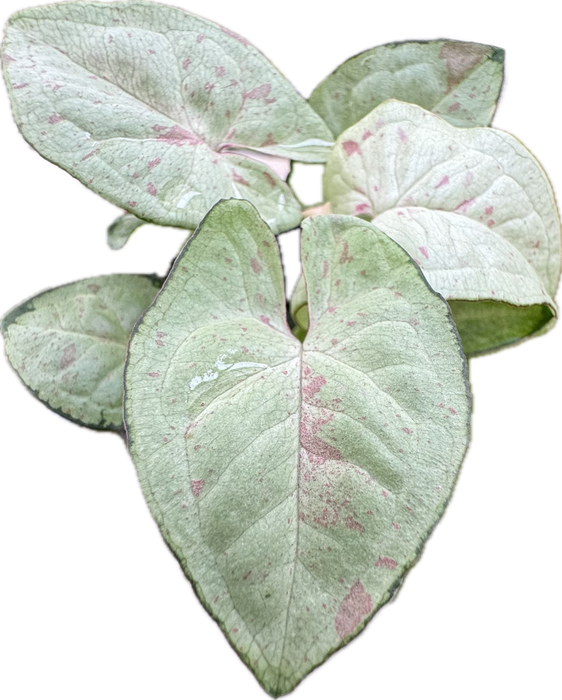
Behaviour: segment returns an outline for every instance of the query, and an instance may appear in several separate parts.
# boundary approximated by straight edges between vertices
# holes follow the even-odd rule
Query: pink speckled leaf
[[[302,345],[287,327],[282,270],[275,238],[249,203],[231,201],[216,204],[182,252],[161,293],[139,322],[131,340],[126,377],[125,417],[131,451],[147,501],[163,533],[203,603],[266,691],[275,697],[290,692],[307,673],[359,633],[390,596],[411,567],[449,499],[467,445],[470,408],[465,361],[446,303],[431,291],[418,268],[398,245],[370,224],[351,217],[314,217],[304,222],[302,242],[304,273],[308,282],[311,329]]]
[[[342,64],[315,89],[310,98],[310,103],[331,129],[335,137],[357,122],[385,100],[393,98],[419,105],[441,116],[457,127],[488,126],[491,122],[502,86],[504,73],[504,51],[497,47],[476,43],[446,40],[397,42],[376,47],[351,58]]]
[[[82,280],[46,291],[30,299],[14,309],[2,319],[2,331],[5,338],[7,358],[26,386],[47,406],[64,417],[90,428],[123,431],[123,373],[129,336],[136,320],[152,301],[161,285],[161,279],[142,275],[109,275]]]
[[[552,188],[541,166],[527,149],[510,134],[490,128],[460,129],[415,105],[390,100],[378,107],[339,137],[326,168],[323,188],[334,213],[355,215],[370,220],[404,246],[420,265],[436,290],[454,302],[453,310],[468,354],[476,354],[494,349],[544,331],[551,326],[556,312],[552,301],[559,281],[561,261],[560,222]],[[484,315],[480,324],[474,325],[480,312]]]
[[[333,137],[319,116],[257,49],[241,38],[218,25],[175,8],[154,3],[133,1],[112,3],[72,2],[20,11],[10,19],[3,48],[4,72],[16,120],[24,137],[43,157],[57,164],[99,194],[138,217],[156,223],[194,229],[211,206],[223,197],[249,198],[275,232],[292,229],[300,222],[300,207],[290,188],[269,165],[247,156],[251,153],[310,162],[325,162]]]

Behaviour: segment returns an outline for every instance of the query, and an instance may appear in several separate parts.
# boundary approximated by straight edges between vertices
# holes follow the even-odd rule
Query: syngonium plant
[[[119,249],[144,221],[193,230],[165,280],[148,275],[110,275],[83,280],[41,293],[5,315],[2,324],[8,358],[28,388],[51,409],[86,427],[125,432],[148,506],[200,600],[265,690],[274,697],[290,692],[305,675],[357,635],[400,586],[448,503],[468,444],[471,400],[465,359],[547,331],[556,319],[555,293],[560,273],[560,224],[550,183],[534,157],[511,135],[489,128],[503,81],[503,51],[495,47],[447,40],[407,42],[376,47],[347,61],[315,89],[308,103],[250,42],[231,31],[178,9],[150,2],[73,2],[21,11],[10,19],[2,51],[4,74],[21,134],[39,153],[126,211],[109,229],[109,245]],[[325,163],[323,213],[305,212],[287,180],[291,161]],[[288,312],[277,235],[301,224],[302,274]]]

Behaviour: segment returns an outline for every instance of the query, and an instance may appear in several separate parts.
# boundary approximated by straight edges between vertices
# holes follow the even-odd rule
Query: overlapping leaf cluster
[[[3,47],[4,72],[15,116],[23,136],[39,153],[126,211],[109,229],[108,244],[118,250],[144,221],[193,231],[165,281],[143,275],[114,275],[84,280],[39,294],[8,314],[2,322],[8,358],[26,385],[53,410],[85,426],[126,432],[145,496],[166,540],[204,604],[267,692],[275,696],[289,692],[308,672],[357,634],[400,584],[447,505],[468,443],[470,406],[465,357],[490,351],[549,330],[557,316],[554,298],[560,274],[560,223],[550,182],[533,156],[512,135],[489,128],[503,81],[503,51],[494,47],[446,40],[392,44],[365,51],[342,65],[305,100],[255,47],[231,31],[178,9],[136,0],[128,3],[75,2],[23,11],[11,18]],[[325,163],[323,215],[307,217],[287,181],[291,160]],[[276,235],[300,225],[302,217],[302,274],[288,311]]]

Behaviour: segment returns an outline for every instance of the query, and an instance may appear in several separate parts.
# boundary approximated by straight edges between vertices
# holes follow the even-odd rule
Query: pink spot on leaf
[[[347,156],[350,157],[353,153],[361,154],[361,150],[356,141],[349,140],[342,143],[342,146]]]
[[[344,241],[343,247],[343,251],[340,257],[339,262],[341,264],[347,263],[353,261],[353,256],[349,256],[349,246],[348,241]]]
[[[435,187],[435,189],[437,189],[448,184],[449,184],[449,178],[446,174],[439,182]]]
[[[452,113],[458,110],[461,106],[459,102],[455,102],[449,106],[448,111],[450,113]]]
[[[201,140],[192,133],[177,125],[170,127],[163,126],[157,124],[152,127],[153,131],[158,132],[158,141],[165,141],[173,145],[179,146],[200,144]]]
[[[375,565],[376,567],[385,568],[393,570],[397,567],[397,562],[391,558],[387,557],[379,557]]]
[[[48,122],[53,125],[57,124],[65,120],[63,116],[56,114],[54,114],[49,117]]]
[[[150,182],[149,184],[148,182],[147,189],[146,187],[148,193],[153,196],[156,196],[158,192],[154,184],[155,183]]]
[[[363,213],[367,211],[370,211],[370,205],[367,203],[362,203],[355,206],[354,214],[358,214]]]
[[[266,138],[262,143],[260,146],[262,148],[270,146],[274,146],[278,144],[277,143],[274,139],[272,133],[268,133]]]
[[[259,275],[262,271],[262,267],[256,258],[251,258],[250,264],[252,269],[254,273]]]
[[[362,524],[355,520],[350,516],[347,516],[345,524],[348,529],[350,529],[355,530],[360,532],[364,532],[365,528]]]
[[[261,99],[265,99],[269,96],[271,89],[271,84],[267,83],[254,88],[247,92],[244,92],[242,96],[245,99],[254,100]]]
[[[232,177],[234,181],[247,187],[249,187],[250,183],[240,175],[233,170],[230,172],[232,173]]]
[[[326,379],[322,376],[316,376],[307,384],[309,385],[303,386],[302,390],[305,397],[311,399],[314,395],[318,393],[326,383]]]
[[[428,251],[426,247],[425,246],[421,246],[420,248],[419,246],[419,250],[426,259],[430,258],[429,257]]]
[[[335,622],[336,631],[341,640],[353,633],[364,617],[368,615],[372,610],[372,601],[361,582],[358,580],[353,585],[349,593],[343,600],[339,607]]]
[[[340,450],[321,439],[316,434],[320,426],[315,424],[310,430],[303,420],[300,430],[300,437],[301,445],[308,454],[309,461],[316,466],[322,465],[328,460],[342,460],[342,455]],[[322,522],[319,524],[327,524]]]
[[[469,207],[473,205],[475,201],[475,198],[473,198],[468,200],[464,200],[462,203],[458,205],[455,211],[458,212],[465,213]]]
[[[60,363],[60,368],[65,369],[69,367],[75,363],[77,357],[76,352],[76,348],[75,344],[71,344],[63,349],[63,354]]]
[[[206,481],[202,479],[200,480],[191,480],[191,490],[194,496],[197,497],[199,496],[204,486],[205,482]]]

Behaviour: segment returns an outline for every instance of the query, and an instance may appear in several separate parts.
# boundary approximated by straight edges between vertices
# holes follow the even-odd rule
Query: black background
[[[50,419],[18,388],[4,368],[0,372],[2,404],[2,470],[4,474],[4,559],[10,604],[19,621],[10,634],[13,652],[39,668],[45,685],[65,688],[67,668],[95,685],[142,691],[147,677],[162,683],[162,695],[191,693],[195,678],[204,684],[197,697],[257,697],[192,604],[163,553],[136,495],[134,482],[118,442],[110,438],[87,436]],[[557,477],[560,466],[560,331],[551,338],[511,354],[475,365],[480,398],[479,439],[451,514],[429,550],[427,559],[413,576],[400,603],[386,615],[365,642],[312,683],[303,696],[309,700],[347,693],[405,692],[438,681],[445,667],[471,669],[465,683],[500,688],[532,673],[534,654],[541,649],[541,602],[548,593],[554,544],[549,538],[550,518],[557,505]],[[2,169],[2,208],[0,310],[39,285],[89,272],[118,268],[152,268],[165,273],[175,236],[145,230],[125,254],[114,258],[100,246],[100,233],[112,210],[37,162],[19,145],[6,119],[0,121]],[[444,28],[468,31],[509,44],[515,55],[514,87],[501,120],[529,140],[560,178],[562,171],[556,115],[550,113],[556,59],[553,47],[543,45],[540,52],[524,26],[516,31],[483,22],[469,27],[399,21],[393,23],[342,11],[322,18],[314,7],[288,5],[278,9],[241,10],[237,4],[198,3],[200,8],[237,27],[262,44],[305,90],[349,50],[396,33],[430,32]],[[287,250],[288,277],[297,276],[295,232],[278,237]]]

